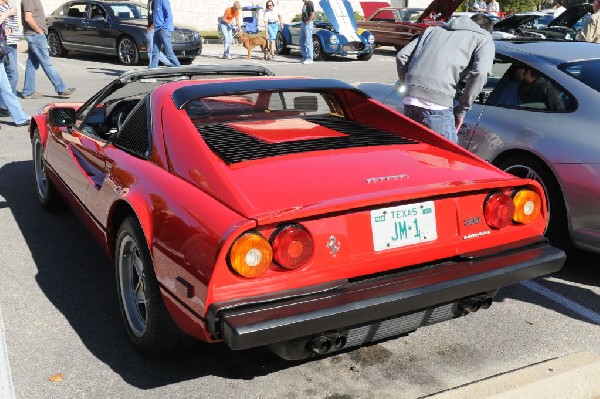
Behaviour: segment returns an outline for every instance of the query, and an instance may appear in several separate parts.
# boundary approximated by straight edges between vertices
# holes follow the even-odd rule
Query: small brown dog
[[[266,60],[268,51],[268,43],[267,39],[263,36],[259,35],[249,35],[243,32],[239,32],[237,37],[243,45],[247,50],[247,59],[250,60],[251,58],[251,50],[259,45],[264,54],[263,59]]]

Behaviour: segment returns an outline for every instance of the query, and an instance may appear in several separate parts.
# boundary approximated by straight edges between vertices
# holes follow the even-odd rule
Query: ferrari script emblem
[[[337,240],[335,236],[331,235],[328,242],[326,246],[330,249],[330,253],[331,253],[333,257],[335,257],[340,248],[341,243]]]

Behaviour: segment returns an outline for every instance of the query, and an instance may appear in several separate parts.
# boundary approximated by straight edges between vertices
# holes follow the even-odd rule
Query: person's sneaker
[[[10,116],[10,114],[8,110],[3,108],[0,108],[0,117],[6,117]]]
[[[302,61],[302,64],[311,64],[314,62],[311,60],[306,60]]]
[[[59,96],[67,97],[71,95],[76,89],[74,88],[68,88],[63,91],[58,93]]]
[[[22,95],[22,98],[25,99],[40,99],[44,97],[39,93],[38,92],[34,92],[28,95]]]
[[[15,123],[14,126],[19,127],[25,126],[29,126],[30,123],[28,119],[27,121],[20,123]]]

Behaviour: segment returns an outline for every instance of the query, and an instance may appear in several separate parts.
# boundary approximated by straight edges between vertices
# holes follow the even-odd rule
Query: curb
[[[600,356],[589,352],[580,352],[545,361],[509,372],[501,374],[426,397],[434,399],[470,399],[491,398],[500,399],[545,398],[566,398],[591,399],[600,397]]]

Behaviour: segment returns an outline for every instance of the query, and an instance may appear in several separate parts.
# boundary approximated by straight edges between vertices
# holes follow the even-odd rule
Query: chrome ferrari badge
[[[386,176],[376,177],[366,178],[365,181],[368,184],[373,184],[385,182],[391,182],[406,179],[410,177],[406,174],[399,174],[401,175],[396,175]]]
[[[333,257],[335,257],[340,248],[340,243],[335,236],[331,235],[328,242],[326,246],[330,249],[330,253],[331,253]]]

